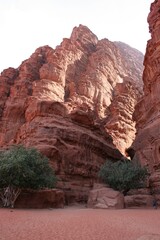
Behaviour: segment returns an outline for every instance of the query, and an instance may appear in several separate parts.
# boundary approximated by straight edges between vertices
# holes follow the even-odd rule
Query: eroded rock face
[[[126,208],[154,208],[153,203],[156,199],[157,204],[157,208],[159,205],[160,195],[158,194],[153,194],[155,193],[155,189],[150,185],[150,188],[132,189],[128,192],[127,191],[127,195],[124,197],[125,207]],[[153,181],[153,178],[152,179]]]
[[[152,207],[153,197],[150,195],[133,195],[131,196],[126,196],[124,197],[125,207],[128,208],[148,208],[146,207],[150,208]]]
[[[0,109],[0,147],[6,147],[13,144],[23,144],[27,146],[33,146],[37,148],[48,157],[56,172],[60,179],[59,183],[62,188],[71,189],[71,185],[75,182],[76,199],[78,196],[79,187],[86,188],[85,194],[89,189],[96,177],[100,166],[104,162],[106,158],[121,159],[126,147],[130,146],[134,138],[135,130],[132,118],[133,108],[141,94],[142,84],[141,80],[143,55],[136,50],[123,43],[117,42],[113,43],[106,39],[100,40],[86,27],[81,25],[73,29],[70,39],[64,39],[59,47],[58,45],[55,50],[48,46],[40,47],[31,56],[31,57],[23,62],[18,69],[8,69],[3,72],[0,77],[0,90],[1,94]]]
[[[123,194],[118,191],[116,191],[110,188],[108,188],[102,185],[101,188],[99,185],[97,189],[95,188],[89,192],[89,195],[87,205],[88,208],[92,208],[107,209],[123,209],[124,207],[124,198]]]
[[[60,190],[56,189],[51,189],[49,190],[44,190],[34,191],[32,190],[24,191],[20,194],[15,203],[15,208],[36,208],[63,208],[65,203],[65,199],[64,192]]]
[[[136,105],[136,109],[134,114],[134,118],[136,121],[137,135],[134,143],[133,148],[136,152],[135,159],[138,158],[143,165],[147,165],[151,172],[155,172],[160,168],[160,110],[159,112],[160,106],[160,83],[159,85],[160,77],[160,17],[160,0],[156,0],[151,5],[151,10],[148,19],[149,27],[151,35],[151,39],[148,41],[144,63],[145,68],[143,76],[144,86],[144,95],[140,102]],[[159,174],[154,173],[154,176]]]
[[[149,184],[153,194],[154,193],[160,194],[160,169],[155,171],[151,174],[151,175],[149,179]]]

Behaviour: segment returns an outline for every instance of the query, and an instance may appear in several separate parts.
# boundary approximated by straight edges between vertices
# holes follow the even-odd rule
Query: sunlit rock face
[[[74,189],[73,195],[83,200],[87,194],[88,189],[96,178],[100,166],[107,158],[120,159],[124,153],[126,148],[130,146],[135,136],[135,127],[132,118],[134,107],[142,93],[142,82],[141,78],[143,69],[143,54],[123,43],[119,42],[112,42],[107,39],[99,40],[87,27],[80,25],[79,27],[75,27],[69,39],[63,39],[62,43],[54,49],[48,46],[40,47],[32,54],[30,58],[22,62],[18,69],[9,68],[3,71],[0,77],[0,90],[1,94],[0,109],[0,146],[5,147],[14,144],[23,144],[27,146],[34,146],[49,157],[51,163],[60,179],[59,184],[67,189]],[[82,188],[85,189],[82,195],[78,194]]]
[[[149,12],[148,19],[149,27],[151,35],[151,38],[148,42],[144,62],[145,67],[143,76],[144,86],[144,95],[142,99],[137,103],[134,115],[134,120],[136,120],[137,135],[133,147],[137,153],[135,157],[140,160],[142,164],[148,165],[151,171],[154,171],[160,164],[160,83],[160,23],[160,1],[155,1],[151,5],[150,14]]]

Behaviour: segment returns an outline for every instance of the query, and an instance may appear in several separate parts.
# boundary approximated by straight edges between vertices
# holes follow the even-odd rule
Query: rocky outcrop
[[[149,28],[151,34],[151,38],[148,42],[144,62],[145,69],[143,74],[144,88],[144,95],[142,99],[137,103],[134,115],[134,120],[136,121],[137,135],[132,148],[136,153],[134,158],[140,161],[142,165],[147,165],[151,173],[155,172],[151,180],[153,186],[153,177],[157,175],[156,182],[160,181],[160,177],[157,181],[157,177],[160,176],[157,171],[159,171],[160,167],[160,110],[159,112],[160,106],[160,83],[159,85],[160,77],[160,9],[160,0],[155,0],[151,5],[151,10],[148,17]]]
[[[155,193],[160,194],[160,169],[156,170],[154,173],[153,171],[149,179],[149,183],[152,193]]]
[[[148,188],[143,188],[145,189],[141,188],[143,189],[134,189],[130,190],[124,198],[125,208],[151,208],[153,203],[154,197],[151,193],[151,190]]]
[[[143,55],[136,50],[123,43],[117,42],[113,43],[106,39],[99,40],[87,27],[81,25],[73,29],[70,39],[63,39],[62,44],[54,49],[48,46],[40,47],[31,56],[31,57],[23,62],[18,69],[8,69],[2,72],[0,79],[0,90],[1,94],[0,109],[0,146],[4,148],[13,144],[23,144],[27,146],[33,146],[37,148],[48,157],[59,178],[59,185],[66,190],[67,193],[73,191],[73,186],[75,182],[76,199],[84,198],[78,194],[80,188],[85,188],[84,200],[86,198],[86,194],[96,178],[100,165],[104,162],[106,158],[121,159],[126,147],[130,145],[134,138],[135,132],[134,124],[132,117],[134,106],[141,94],[142,84],[141,80]]]
[[[15,203],[15,208],[34,208],[38,209],[47,208],[63,208],[65,203],[65,201],[64,192],[60,190],[56,189],[52,189],[48,190],[30,191],[24,191],[20,194]]]
[[[132,195],[130,196],[125,196],[124,199],[125,204],[125,208],[148,208],[146,207],[150,208],[152,207],[153,197],[150,195]]]
[[[89,195],[87,205],[88,208],[92,208],[107,209],[120,209],[124,208],[124,198],[123,194],[118,191],[116,191],[110,188],[108,188],[102,185],[101,188],[99,185],[98,188],[93,187],[95,188],[89,192]]]

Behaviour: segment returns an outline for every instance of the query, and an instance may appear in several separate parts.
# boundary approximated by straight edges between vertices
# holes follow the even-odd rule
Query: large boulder
[[[152,207],[152,203],[154,198],[151,194],[151,192],[150,188],[141,188],[139,189],[131,189],[131,190],[126,193],[128,194],[124,197],[125,207],[126,208],[141,208]]]
[[[109,209],[120,209],[124,208],[124,198],[123,194],[118,191],[113,190],[113,189],[105,187],[99,187],[99,188],[91,190],[89,194],[87,205],[88,208],[92,208]]]
[[[125,196],[124,198],[125,208],[141,208],[152,207],[153,199],[154,199],[152,195],[136,194],[137,195],[133,195]]]

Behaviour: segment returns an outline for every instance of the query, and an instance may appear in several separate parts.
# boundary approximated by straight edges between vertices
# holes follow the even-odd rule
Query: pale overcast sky
[[[83,24],[90,28],[90,30],[96,34],[99,39],[106,38],[112,41],[122,41],[139,50],[145,54],[146,44],[150,36],[148,29],[147,18],[152,0],[0,0],[0,29],[1,33],[0,38],[0,72],[4,69],[10,67],[18,67],[22,61],[29,57],[35,50],[37,48],[44,45],[49,45],[54,48],[61,43],[62,39],[66,37],[70,37],[73,27]]]

